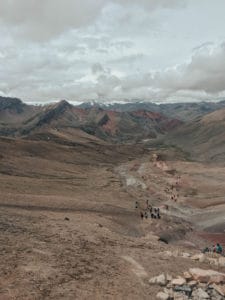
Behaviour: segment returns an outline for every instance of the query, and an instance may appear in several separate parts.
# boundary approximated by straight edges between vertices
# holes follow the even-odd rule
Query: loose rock
[[[225,266],[225,257],[220,257],[218,260],[218,261],[219,266],[223,266],[221,267]]]
[[[192,275],[193,279],[203,283],[225,283],[225,275],[224,273],[220,273],[216,271],[212,270],[205,270],[197,268],[194,268],[189,270],[189,273]]]
[[[162,274],[156,277],[151,278],[149,281],[150,284],[157,284],[161,286],[165,286],[167,283],[167,279],[165,275],[166,274]]]
[[[173,285],[175,285],[180,286],[185,284],[186,282],[187,281],[183,278],[182,277],[174,279],[171,281],[172,286]]]
[[[214,290],[215,290],[221,295],[225,297],[225,285],[219,285],[213,284],[212,286]]]
[[[165,300],[169,300],[170,296],[167,294],[163,292],[160,292],[156,295],[157,299]]]
[[[199,300],[210,299],[210,297],[203,289],[199,288],[197,290],[193,291],[192,296],[194,300]]]

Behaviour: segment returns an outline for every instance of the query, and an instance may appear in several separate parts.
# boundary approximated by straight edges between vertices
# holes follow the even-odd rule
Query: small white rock
[[[161,275],[151,278],[149,281],[150,284],[157,284],[161,286],[165,286],[167,283],[167,279],[165,275],[166,274],[161,274]]]

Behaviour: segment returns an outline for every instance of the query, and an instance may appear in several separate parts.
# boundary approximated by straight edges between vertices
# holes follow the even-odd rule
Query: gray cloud
[[[1,0],[0,5],[0,19],[3,24],[13,25],[21,27],[15,32],[35,40],[46,40],[64,32],[67,28],[77,28],[92,23],[100,12],[105,0],[62,0],[8,0]]]
[[[43,102],[65,98],[76,101],[100,100],[105,101],[143,100],[160,101],[215,100],[225,97],[225,45],[221,42],[225,39],[224,32],[225,20],[223,16],[225,5],[224,0],[215,0],[218,5],[212,4],[211,0],[198,1],[194,0],[98,0],[0,0],[0,94],[4,95],[20,97],[25,100]],[[191,29],[190,22],[196,30]]]
[[[14,34],[17,36],[29,38],[38,41],[45,41],[62,33],[66,30],[86,26],[92,24],[101,13],[102,9],[109,4],[119,4],[122,6],[129,6],[138,5],[136,6],[147,8],[151,10],[160,7],[176,7],[184,3],[184,0],[169,0],[171,1],[163,0],[131,0],[133,1],[125,0],[62,0],[0,0],[0,20],[3,25],[12,25]]]
[[[113,0],[123,5],[140,5],[146,8],[151,9],[155,9],[159,7],[170,8],[184,7],[187,2],[186,0],[169,0],[171,1],[165,0]]]

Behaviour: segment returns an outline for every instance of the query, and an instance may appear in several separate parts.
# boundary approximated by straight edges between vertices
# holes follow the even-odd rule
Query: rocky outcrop
[[[166,274],[161,274],[158,276],[151,278],[149,281],[150,284],[157,284],[164,287],[164,290],[159,292],[156,296],[157,299],[165,300],[186,300],[184,299],[202,300],[206,299],[219,300],[225,299],[225,274],[212,270],[206,270],[197,268],[193,268],[188,271],[184,272],[183,276],[179,276],[173,279],[170,275]]]

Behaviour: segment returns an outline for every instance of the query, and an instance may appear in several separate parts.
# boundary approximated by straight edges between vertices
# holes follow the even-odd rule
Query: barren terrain
[[[1,266],[0,299],[155,299],[160,287],[149,285],[148,279],[165,271],[175,277],[191,267],[210,267],[205,263],[201,263],[182,257],[182,252],[196,253],[214,238],[223,240],[225,202],[223,198],[224,190],[225,170],[223,166],[211,165],[207,166],[202,163],[188,162],[182,159],[178,160],[170,156],[168,150],[147,149],[144,145],[110,145],[77,132],[76,144],[68,133],[59,135],[57,141],[51,139],[46,141],[37,136],[29,140],[1,138],[0,145],[1,152],[0,165],[0,229],[1,249],[0,254]],[[155,207],[161,207],[161,219],[140,219],[140,213],[145,207],[146,199]],[[176,257],[166,257],[166,251],[177,252]],[[135,201],[139,202],[139,209],[135,208]],[[170,199],[176,192],[176,201]],[[217,266],[209,266],[217,270]],[[70,140],[70,145],[64,142]]]

